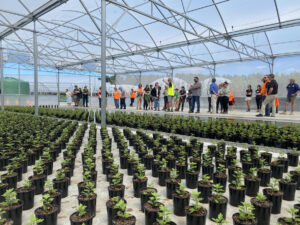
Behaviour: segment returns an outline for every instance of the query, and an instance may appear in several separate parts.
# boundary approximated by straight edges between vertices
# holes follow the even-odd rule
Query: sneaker
[[[275,115],[271,115],[270,117],[275,117]]]
[[[256,117],[263,117],[263,115],[261,114],[257,114]]]
[[[279,114],[283,115],[286,115],[286,111],[284,111]]]
[[[293,110],[291,113],[290,111],[290,115],[294,115],[294,114]]]
[[[200,111],[198,111],[195,113],[200,113]]]

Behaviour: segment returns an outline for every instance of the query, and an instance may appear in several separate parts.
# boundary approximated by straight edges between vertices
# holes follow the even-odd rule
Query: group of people
[[[144,89],[141,83],[140,85],[139,83],[137,91],[131,89],[130,96],[130,106],[132,107],[136,98],[137,100],[136,110],[149,110],[160,111],[160,103],[161,93],[163,96],[164,105],[163,110],[168,112],[179,111],[183,111],[186,100],[189,105],[189,112],[193,113],[197,104],[196,114],[200,112],[200,103],[201,89],[202,87],[198,77],[194,77],[194,83],[189,88],[188,93],[183,85],[180,90],[178,88],[174,89],[174,83],[170,77],[167,81],[163,80],[165,86],[162,88],[157,81],[154,86],[150,85],[146,85]],[[126,91],[120,87],[119,91],[116,86],[113,95],[115,106],[117,108],[126,109]],[[120,107],[118,106],[120,102]]]
[[[264,76],[262,80],[263,85],[257,85],[257,88],[255,92],[255,97],[257,109],[257,112],[259,112],[258,117],[267,116],[275,117],[275,115],[278,111],[279,102],[278,93],[278,84],[275,78],[275,74],[270,74]],[[296,84],[294,79],[290,79],[290,83],[286,87],[287,92],[287,96],[284,111],[280,114],[286,114],[288,108],[290,102],[291,104],[291,110],[290,115],[294,115],[296,97],[300,90],[298,84]],[[246,97],[247,111],[250,112],[250,105],[253,93],[251,86],[252,85],[248,85],[246,92]],[[270,116],[270,111],[272,113]]]
[[[70,108],[73,100],[75,106],[78,107],[76,106],[88,107],[89,90],[88,90],[86,85],[83,89],[79,88],[78,87],[76,84],[72,93],[70,90],[66,89],[66,95],[68,108],[69,106]]]
[[[163,78],[165,86],[161,87],[157,81],[153,86],[151,85],[147,85],[143,88],[142,84],[138,84],[137,91],[131,88],[130,95],[130,105],[132,108],[136,98],[137,99],[136,110],[149,110],[160,111],[160,102],[161,94],[163,97],[163,110],[168,112],[179,111],[183,111],[185,103],[186,101],[189,105],[189,113],[193,113],[196,109],[196,113],[200,113],[200,99],[202,86],[198,77],[194,77],[194,82],[187,91],[183,85],[180,89],[174,88],[174,84],[171,78],[168,78],[166,82]],[[245,92],[246,97],[245,99],[247,108],[247,112],[250,112],[252,96],[255,95],[258,117],[266,116],[270,116],[270,112],[272,112],[271,116],[274,117],[276,112],[278,112],[279,99],[278,98],[278,85],[274,74],[264,75],[262,81],[262,85],[258,85],[254,93],[250,84]],[[230,89],[227,81],[218,85],[216,83],[216,79],[213,78],[208,90],[208,112],[213,113],[219,113],[219,109],[221,114],[227,114],[229,109],[231,112],[235,103],[235,99],[233,91]],[[66,90],[67,103],[70,108],[72,101],[74,101],[75,106],[79,106],[88,107],[89,97],[89,91],[86,85],[83,89],[82,89],[75,85],[73,92]],[[286,114],[290,102],[291,104],[291,115],[294,113],[296,96],[300,91],[299,85],[295,83],[295,79],[290,79],[290,83],[286,87],[287,93],[287,97],[284,111],[280,114]],[[121,86],[119,89],[115,86],[113,94],[114,104],[117,109],[126,109],[126,91]],[[102,91],[100,86],[97,95],[99,102],[99,106],[101,109],[101,97]],[[108,96],[107,91],[105,96]]]

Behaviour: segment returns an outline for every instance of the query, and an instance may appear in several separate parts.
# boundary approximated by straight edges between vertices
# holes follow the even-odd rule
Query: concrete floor
[[[70,224],[69,217],[75,211],[78,206],[78,202],[77,198],[78,194],[77,183],[82,182],[82,169],[81,158],[80,156],[88,139],[88,130],[87,130],[84,137],[82,145],[76,159],[75,164],[74,175],[71,180],[71,184],[69,187],[69,194],[67,198],[62,199],[61,212],[58,217],[58,225],[63,225]],[[108,199],[108,182],[106,182],[106,176],[102,174],[101,163],[101,155],[102,141],[100,138],[99,126],[97,129],[97,147],[96,162],[98,174],[96,194],[97,192],[97,207],[96,211],[97,213],[93,221],[93,225],[102,225],[107,224],[107,217],[106,206],[105,204]],[[126,185],[125,198],[127,201],[127,208],[129,212],[136,216],[137,220],[137,225],[144,225],[144,215],[140,210],[140,199],[133,197],[133,193],[132,176],[127,176],[127,170],[120,170],[124,175],[124,184]],[[158,190],[158,192],[161,196],[161,202],[165,204],[173,212],[173,201],[166,198],[166,188],[158,186],[158,178],[153,178],[149,169],[146,173],[147,174],[149,183],[153,182]],[[34,208],[23,212],[23,224],[27,224],[29,221],[30,215],[34,214],[34,210],[41,205],[40,201],[41,199],[41,195],[36,195]],[[276,224],[277,218],[283,215],[286,215],[286,209],[293,206],[297,202],[295,201],[291,202],[283,201],[282,208],[282,215],[271,215],[271,225]],[[61,168],[60,164],[63,158],[62,152],[54,164],[52,175],[48,176],[48,180],[52,180],[55,176],[55,171]],[[231,215],[238,211],[238,208],[232,207],[228,204],[227,209],[227,219],[231,225],[232,221]],[[186,220],[185,217],[179,217],[172,214],[171,219],[179,225],[184,225]],[[119,164],[119,155],[116,144],[113,140],[112,151],[115,159],[115,163]],[[32,175],[32,165],[26,174],[23,174],[23,180]],[[204,150],[206,151],[207,147],[211,142],[204,141]],[[208,219],[206,225],[211,225],[216,224]],[[112,132],[110,126],[108,129],[110,137],[112,137]],[[23,181],[18,183],[18,187],[22,186]],[[225,197],[229,197],[228,188]],[[250,197],[246,197],[246,201],[250,202]],[[208,204],[204,204],[204,208],[208,209]],[[298,199],[299,191],[296,192],[297,197],[296,200]],[[184,135],[182,139],[188,139]],[[185,185],[185,179],[181,182]],[[278,153],[274,153],[275,158]],[[237,150],[241,150],[240,146]],[[263,191],[261,187],[259,191]],[[146,131],[150,134],[152,132]],[[193,191],[188,189],[189,192]],[[289,169],[295,169],[294,167]]]

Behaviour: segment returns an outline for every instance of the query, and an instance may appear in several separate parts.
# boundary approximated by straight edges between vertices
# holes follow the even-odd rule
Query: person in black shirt
[[[262,117],[265,110],[266,105],[269,103],[271,103],[272,107],[272,117],[275,117],[276,109],[276,105],[275,105],[278,92],[278,84],[274,78],[275,78],[275,75],[273,74],[268,75],[270,82],[266,83],[267,95],[262,105],[260,112],[257,116],[260,117]]]
[[[255,92],[256,93],[256,97],[257,111],[258,112],[260,111],[262,104],[262,100],[261,89],[261,85],[257,85],[257,88]]]
[[[184,105],[186,98],[186,91],[184,86],[182,86],[180,91],[179,92],[179,103],[178,110],[179,110],[181,106],[181,111],[183,111]]]
[[[252,98],[252,93],[253,93],[251,85],[248,85],[248,89],[246,91],[246,96],[245,100],[247,105],[247,112],[250,112],[250,105]]]

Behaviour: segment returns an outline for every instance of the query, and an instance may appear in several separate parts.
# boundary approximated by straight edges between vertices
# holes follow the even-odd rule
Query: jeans
[[[124,109],[122,108],[126,109],[126,98],[121,98],[120,101],[120,109]]]
[[[97,99],[99,100],[99,108],[101,108],[101,98]]]
[[[224,96],[222,97],[223,111],[225,113],[229,112],[228,111],[228,108],[229,98],[230,97]]]
[[[208,110],[210,113],[212,108],[211,103],[211,96],[209,96],[208,99]]]
[[[132,108],[135,98],[131,98],[131,103],[130,105]]]
[[[164,109],[167,109],[168,101],[168,96],[164,96]]]
[[[224,96],[218,96],[217,98],[216,107],[216,111],[218,114],[219,108],[219,104],[221,107],[220,111],[223,112],[223,107],[222,102],[221,104],[222,98]]]
[[[181,111],[183,111],[184,107],[184,105],[186,98],[184,97],[182,98],[179,99],[178,111],[179,110],[181,106]]]
[[[116,109],[119,109],[119,99],[114,99],[114,102]]]
[[[159,101],[159,99],[154,98],[154,109],[160,110]]]
[[[195,105],[197,102],[197,112],[200,112],[200,96],[192,96],[192,103],[191,112],[194,112]]]
[[[260,110],[262,105],[262,97],[263,96],[260,95],[256,96],[256,98],[257,110]]]
[[[83,95],[83,107],[88,107],[88,96],[87,95]]]

